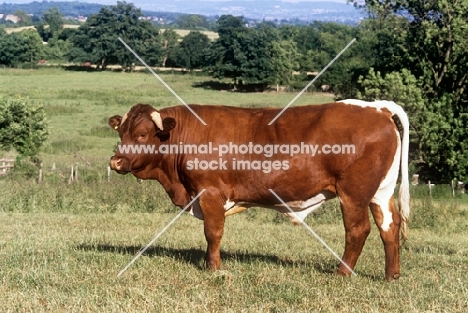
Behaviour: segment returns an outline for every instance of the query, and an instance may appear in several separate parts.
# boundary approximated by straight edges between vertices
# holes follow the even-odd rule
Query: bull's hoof
[[[292,219],[291,221],[294,226],[298,226],[302,224],[302,222],[296,219]]]
[[[352,274],[348,271],[343,270],[339,269],[336,271],[336,275],[344,277],[350,277],[351,275]]]
[[[398,273],[396,274],[395,274],[391,276],[387,276],[386,280],[390,282],[398,280],[400,278],[400,274]]]
[[[220,262],[213,262],[215,263],[209,262],[205,262],[205,267],[207,271],[216,271],[220,269]]]

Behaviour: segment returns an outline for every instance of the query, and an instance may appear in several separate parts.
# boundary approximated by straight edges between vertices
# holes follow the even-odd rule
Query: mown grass
[[[343,278],[333,275],[337,261],[302,227],[295,227],[272,211],[260,209],[228,218],[222,247],[223,269],[213,273],[204,271],[203,260],[205,245],[202,222],[188,215],[184,215],[118,279],[118,274],[141,248],[176,215],[166,198],[154,199],[154,190],[148,186],[140,188],[139,194],[134,197],[126,196],[107,206],[106,199],[73,199],[72,192],[63,195],[62,204],[54,204],[45,211],[44,207],[25,213],[2,213],[1,218],[4,224],[0,231],[1,292],[4,300],[0,304],[4,311],[43,312],[49,311],[182,312],[425,312],[465,312],[468,306],[467,269],[468,256],[467,219],[466,207],[434,203],[434,208],[445,213],[449,218],[441,219],[435,227],[427,227],[428,222],[411,229],[410,239],[402,251],[402,277],[398,282],[390,284],[383,280],[383,249],[378,233],[374,227],[356,269],[357,277]],[[342,253],[344,234],[336,201],[307,219],[310,226],[338,253]],[[413,215],[423,215],[427,208],[420,203],[413,203]],[[110,189],[109,194],[121,189],[114,184],[99,184]],[[133,193],[135,184],[127,184]],[[77,190],[77,184],[67,188]],[[74,207],[79,210],[69,210],[65,207]]]
[[[117,274],[178,212],[158,183],[153,181],[138,182],[134,177],[114,174],[107,182],[106,167],[119,136],[105,126],[110,115],[123,114],[136,102],[149,103],[158,108],[179,103],[152,75],[141,73],[89,72],[73,72],[58,69],[36,70],[0,70],[0,94],[18,94],[44,106],[51,126],[51,134],[40,156],[44,171],[43,184],[36,184],[36,173],[26,161],[0,181],[0,311],[5,312],[339,312],[464,312],[468,310],[468,208],[466,194],[452,198],[449,187],[436,187],[429,196],[427,186],[412,187],[413,198],[409,240],[402,250],[402,277],[397,283],[384,282],[383,246],[374,226],[356,268],[357,277],[341,278],[334,275],[337,260],[302,227],[295,227],[280,214],[264,209],[254,209],[228,218],[222,245],[223,268],[216,272],[205,272],[203,265],[205,244],[202,222],[185,214],[118,279]],[[296,95],[291,93],[234,93],[196,87],[204,84],[209,77],[177,74],[161,74],[164,80],[188,103],[208,103],[247,106],[284,106]],[[344,233],[338,201],[332,201],[305,220],[339,255],[343,253]],[[330,96],[308,93],[299,98],[297,105],[330,101]],[[68,185],[71,165],[78,166],[78,181]]]

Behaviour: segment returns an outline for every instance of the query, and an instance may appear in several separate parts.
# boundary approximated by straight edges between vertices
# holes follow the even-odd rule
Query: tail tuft
[[[400,246],[404,245],[408,237],[408,228],[410,212],[410,207],[409,202],[410,204],[409,184],[407,180],[402,180],[399,191],[399,204],[401,220],[400,228],[401,242]]]
[[[399,119],[402,125],[403,129],[402,147],[401,154],[401,182],[399,192],[399,206],[401,219],[400,232],[401,246],[405,243],[408,237],[408,226],[410,214],[410,204],[409,181],[408,159],[409,149],[409,123],[407,115],[401,107],[402,106],[396,106],[394,112],[394,113]]]

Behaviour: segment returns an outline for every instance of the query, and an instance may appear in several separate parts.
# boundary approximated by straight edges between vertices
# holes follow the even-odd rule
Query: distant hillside
[[[185,0],[179,1],[157,1],[146,4],[145,8],[149,10],[156,9],[160,11],[200,14],[210,16],[229,14],[237,16],[243,16],[248,19],[284,22],[290,21],[305,22],[310,22],[315,20],[322,21],[330,21],[353,24],[358,23],[363,16],[353,5],[328,1],[318,2],[303,1],[293,2],[285,2],[280,0],[258,1],[239,1],[233,0],[229,1],[221,0],[193,0],[189,1]]]
[[[44,12],[53,7],[57,7],[62,14],[67,17],[78,18],[79,16],[88,17],[99,12],[103,4],[91,3],[84,3],[77,1],[72,2],[56,1],[43,1],[41,2],[35,1],[27,4],[10,4],[6,3],[0,4],[0,14],[6,15],[8,14],[12,14],[19,10],[25,11],[26,13],[31,14],[36,18],[40,18]],[[183,13],[171,12],[158,12],[142,10],[142,13],[147,16],[157,17],[166,24],[170,23],[176,20]]]
[[[264,21],[271,21],[279,23],[302,24],[314,21],[331,21],[340,23],[355,24],[363,17],[352,5],[332,2],[284,2],[279,0],[263,1],[229,1],[217,0],[213,1],[199,0],[183,1],[147,2],[142,12],[147,16],[160,18],[165,24],[173,22],[182,14],[197,14],[208,16],[211,21],[224,14],[231,14],[237,16],[244,16],[245,20]],[[61,13],[68,17],[88,16],[97,13],[103,5],[94,3],[84,3],[77,1],[71,2],[55,1],[35,1],[27,4],[10,4],[6,3],[0,4],[0,14],[11,14],[18,10],[22,10],[37,17],[41,17],[42,13],[53,7],[57,7]]]
[[[73,2],[55,2],[41,1],[43,2],[34,1],[34,2],[23,4],[12,4],[6,3],[0,4],[0,14],[11,14],[19,10],[25,11],[26,13],[31,14],[38,17],[42,16],[42,13],[53,7],[58,7],[59,11],[66,16],[78,17],[79,16],[88,16],[97,13],[101,9],[102,5],[100,4],[86,3],[82,3],[77,1]]]

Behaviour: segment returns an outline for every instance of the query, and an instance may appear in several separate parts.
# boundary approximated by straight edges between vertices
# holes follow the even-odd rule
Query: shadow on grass
[[[234,84],[230,83],[223,82],[211,80],[212,81],[195,82],[197,83],[192,84],[192,87],[197,88],[202,88],[208,90],[224,91],[239,92],[262,92],[266,90],[267,84],[258,84],[238,85],[234,86]]]
[[[192,84],[192,87],[197,88],[202,88],[208,90],[227,91],[232,91],[234,86],[230,83],[228,83],[217,81],[204,81],[202,82],[197,82]]]
[[[332,260],[315,260],[307,261],[301,260],[297,261],[268,254],[261,254],[241,252],[233,252],[221,251],[221,260],[245,263],[270,263],[285,267],[312,267],[319,272],[329,274],[336,273],[337,263]],[[157,246],[151,246],[143,254],[149,256],[170,257],[187,263],[201,270],[206,268],[200,265],[205,256],[205,251],[200,249],[193,248],[187,249],[180,249]],[[124,254],[137,255],[142,248],[141,246],[121,246],[105,244],[101,244],[89,245],[84,244],[77,246],[77,250],[104,252],[108,252]]]
[[[98,72],[103,70],[101,69],[97,69],[93,67],[89,66],[77,65],[65,65],[61,67],[66,71],[83,72]]]

